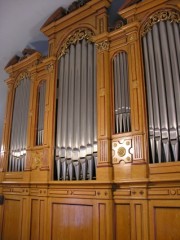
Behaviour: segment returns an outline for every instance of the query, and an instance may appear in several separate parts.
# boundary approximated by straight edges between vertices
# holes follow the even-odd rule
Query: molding
[[[30,78],[29,79],[31,78],[31,74],[28,72],[23,72],[19,74],[15,81],[15,85],[14,86],[15,88],[19,86],[18,85],[20,84],[20,81],[26,78]]]
[[[80,41],[84,39],[88,41],[92,42],[92,37],[94,34],[91,30],[87,29],[80,29],[74,32],[74,33],[69,35],[62,46],[60,50],[59,56],[58,59],[59,59],[64,55],[66,54],[70,46],[70,45],[75,44]]]
[[[110,42],[107,40],[103,40],[105,41],[96,44],[98,52],[107,51],[109,50],[110,46]]]

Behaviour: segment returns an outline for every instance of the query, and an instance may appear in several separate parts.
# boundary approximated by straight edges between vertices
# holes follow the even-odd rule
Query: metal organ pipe
[[[25,166],[26,154],[26,138],[27,130],[28,112],[29,104],[30,86],[30,82],[29,78],[24,77],[19,83],[15,90],[14,103],[12,120],[11,137],[10,148],[9,165],[8,170],[11,171],[23,171]]]
[[[168,21],[161,21],[153,26],[151,31],[150,31],[142,38],[145,68],[145,74],[147,94],[149,128],[150,150],[150,163],[157,163],[173,161],[177,161],[179,156],[179,136],[180,138],[179,126],[180,112],[179,114],[180,104],[180,67],[179,62],[180,54],[179,45],[177,48],[177,43],[180,43],[180,32],[178,32],[178,23],[171,23]]]
[[[74,44],[72,44],[66,54],[59,59],[59,74],[57,104],[57,116],[56,127],[57,131],[56,138],[56,175],[57,180],[68,180],[93,179],[95,175],[95,170],[94,172],[97,148],[96,123],[96,72],[95,63],[96,53],[94,45],[84,39]]]
[[[115,106],[114,112],[115,124],[115,128],[114,130],[116,134],[124,132],[128,132],[131,131],[130,114],[129,90],[128,77],[128,69],[127,54],[124,52],[120,52],[114,57],[113,61],[114,81],[114,108]]]
[[[45,99],[46,87],[46,83],[44,80],[40,85],[38,91],[38,113],[37,130],[36,143],[37,145],[41,145],[43,144],[44,128],[44,121],[45,105]]]

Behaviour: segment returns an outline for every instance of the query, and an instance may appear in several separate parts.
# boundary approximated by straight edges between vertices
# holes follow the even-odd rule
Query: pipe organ
[[[45,99],[46,87],[46,83],[44,80],[40,85],[38,91],[38,112],[37,117],[38,117],[37,121],[37,125],[36,140],[36,145],[42,145],[43,143],[44,124],[44,120],[45,104]]]
[[[91,181],[94,176],[94,168],[96,159],[97,151],[96,112],[96,55],[94,43],[88,42],[86,39],[90,37],[92,33],[81,30],[76,33],[79,37],[73,41],[73,42],[69,47],[68,52],[59,59],[59,63],[57,98],[56,141],[56,157],[57,179],[61,179],[66,180],[68,177],[71,181],[75,178],[77,180],[82,179],[86,180],[87,176]],[[85,39],[81,39],[84,35]]]
[[[48,57],[35,50],[25,49],[22,57],[14,56],[4,69],[10,75],[6,81],[8,88],[7,106],[5,116],[0,159],[0,239],[42,240],[59,239],[74,240],[78,239],[103,240],[163,240],[180,239],[179,221],[180,221],[180,97],[180,4],[178,0],[165,0],[123,1],[118,13],[120,17],[112,28],[108,26],[108,9],[111,5],[111,0],[79,0],[72,3],[67,10],[61,7],[48,18],[40,30],[48,37],[49,49]]]
[[[12,115],[12,124],[10,142],[10,151],[8,165],[8,171],[23,171],[26,161],[26,144],[28,116],[29,99],[30,91],[30,80],[27,74],[23,74],[25,75],[20,76],[18,81],[17,82],[17,86],[15,86],[15,90],[14,103]]]
[[[114,89],[115,115],[115,126],[114,133],[130,132],[131,127],[130,120],[130,107],[129,98],[128,69],[127,56],[126,52],[122,52],[117,54],[118,55],[114,57],[113,61],[114,61],[113,65],[114,81]]]
[[[156,163],[178,161],[179,153],[179,135],[180,115],[179,111],[180,103],[180,98],[179,94],[180,86],[180,77],[179,59],[180,53],[179,49],[180,37],[178,23],[165,19],[153,25],[152,30],[148,32],[142,37],[145,68],[146,88],[147,94],[148,114],[149,130],[150,152],[150,163]],[[165,10],[163,14],[168,14]]]

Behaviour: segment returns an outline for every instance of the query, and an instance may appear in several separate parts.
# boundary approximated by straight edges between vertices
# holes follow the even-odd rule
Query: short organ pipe
[[[113,60],[114,82],[114,120],[115,124],[114,131],[116,134],[131,131],[130,108],[129,93],[129,87],[128,80],[129,82],[128,75],[128,69],[127,54],[124,52],[120,52],[115,56]]]

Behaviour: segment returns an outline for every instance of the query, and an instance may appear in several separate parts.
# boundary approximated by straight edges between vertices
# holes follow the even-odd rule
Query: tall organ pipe
[[[97,152],[96,114],[96,70],[95,65],[96,51],[93,43],[88,42],[84,39],[70,46],[68,52],[59,59],[59,70],[57,96],[57,114],[56,127],[57,131],[56,136],[56,174],[58,180],[77,179],[75,180],[84,179],[92,179],[94,176],[94,151]],[[93,164],[88,164],[91,157]]]
[[[30,80],[26,77],[21,80],[15,90],[14,103],[12,120],[11,137],[10,148],[9,165],[8,170],[11,171],[23,171],[25,166],[26,152],[26,136],[27,132],[28,112],[29,105],[30,85]]]
[[[130,109],[129,93],[128,74],[128,69],[127,54],[124,52],[120,52],[114,57],[113,61],[114,81],[114,111],[115,127],[114,131],[116,134],[131,131]]]
[[[150,163],[157,163],[173,161],[177,161],[179,157],[179,149],[180,125],[179,123],[180,115],[179,111],[180,107],[180,97],[179,93],[180,89],[180,64],[179,66],[180,52],[179,47],[176,43],[180,43],[180,35],[178,23],[171,23],[168,21],[163,21],[154,25],[151,30],[142,38],[145,69],[145,74],[147,94],[148,115],[150,147]]]

